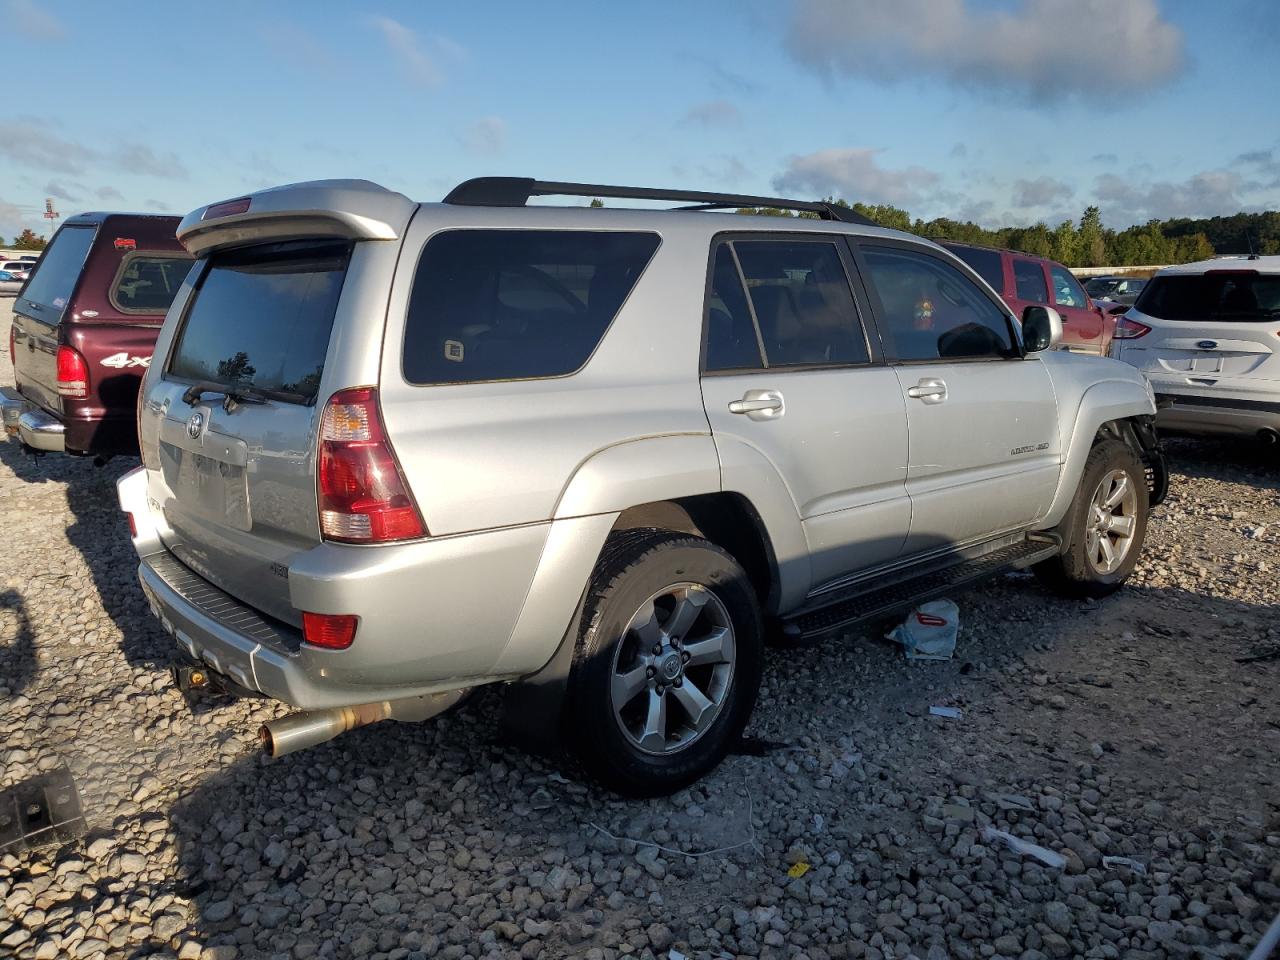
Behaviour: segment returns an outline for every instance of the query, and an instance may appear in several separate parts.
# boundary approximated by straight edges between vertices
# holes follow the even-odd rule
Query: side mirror
[[[1063,341],[1063,325],[1059,313],[1052,307],[1033,305],[1025,309],[1022,316],[1023,340],[1027,352],[1038,352],[1056,349]]]

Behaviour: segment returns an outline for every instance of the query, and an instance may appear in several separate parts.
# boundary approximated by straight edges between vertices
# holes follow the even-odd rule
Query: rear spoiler
[[[364,180],[327,180],[286,185],[198,208],[183,218],[176,231],[177,240],[192,254],[198,257],[218,249],[247,244],[306,238],[337,238],[355,240],[399,240],[418,204],[401,194]]]

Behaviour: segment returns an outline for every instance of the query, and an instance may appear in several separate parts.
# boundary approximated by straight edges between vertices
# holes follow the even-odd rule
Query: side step
[[[1020,541],[972,559],[958,559],[953,563],[924,572],[905,570],[859,584],[852,591],[844,591],[825,605],[807,607],[783,622],[782,633],[792,639],[811,639],[826,635],[899,610],[909,608],[1001,573],[1028,567],[1058,554],[1062,548],[1051,535],[1039,534],[1043,539]]]

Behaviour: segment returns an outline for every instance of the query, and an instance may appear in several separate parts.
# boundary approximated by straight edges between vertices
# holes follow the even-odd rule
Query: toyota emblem
[[[199,439],[204,423],[204,415],[198,412],[191,416],[186,425],[186,434],[192,439]]]

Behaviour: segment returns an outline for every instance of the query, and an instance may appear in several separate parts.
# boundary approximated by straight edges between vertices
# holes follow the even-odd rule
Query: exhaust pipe
[[[1271,428],[1265,428],[1258,431],[1257,437],[1259,441],[1268,446],[1274,446],[1280,443],[1280,433]]]
[[[388,719],[409,722],[426,720],[445,711],[460,701],[471,690],[467,688],[418,697],[296,713],[263,724],[258,733],[264,752],[273,759],[329,741],[350,730]]]

